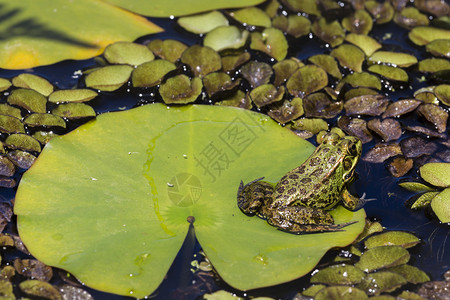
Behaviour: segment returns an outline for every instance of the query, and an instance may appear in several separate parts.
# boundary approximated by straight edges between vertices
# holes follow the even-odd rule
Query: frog
[[[243,213],[249,216],[257,216],[265,220],[271,225],[283,231],[296,234],[343,231],[345,227],[355,223],[351,222],[335,224],[332,216],[328,211],[341,203],[346,208],[353,211],[359,209],[365,203],[364,196],[360,198],[351,194],[348,190],[348,186],[355,180],[355,168],[361,156],[362,150],[362,141],[354,136],[341,136],[334,132],[327,132],[323,137],[322,141],[308,159],[300,165],[287,173],[274,185],[259,178],[244,185],[243,181],[240,182],[237,195],[237,205]]]

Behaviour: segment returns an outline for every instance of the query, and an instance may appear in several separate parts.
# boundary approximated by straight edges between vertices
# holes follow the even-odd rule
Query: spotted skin
[[[247,215],[256,215],[266,220],[271,225],[285,231],[298,234],[316,232],[339,231],[344,227],[354,223],[335,224],[332,216],[326,211],[334,207],[341,201],[346,208],[353,210],[358,207],[359,199],[349,193],[346,187],[352,180],[355,168],[362,151],[362,142],[355,137],[347,136],[341,139],[336,133],[329,133],[324,136],[322,144],[318,146],[312,155],[300,166],[292,170],[282,177],[275,187],[269,183],[258,179],[245,185],[241,182],[238,191],[237,200],[239,208]]]

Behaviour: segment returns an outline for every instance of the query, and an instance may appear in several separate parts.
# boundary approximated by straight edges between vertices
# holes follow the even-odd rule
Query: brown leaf
[[[390,173],[395,177],[399,177],[403,176],[411,170],[413,166],[414,161],[410,158],[406,158],[402,156],[401,156],[393,158],[393,159],[388,165],[387,167]]]
[[[52,278],[53,274],[52,268],[35,259],[20,259],[18,258],[14,260],[14,268],[16,269],[17,273],[23,276],[33,279],[44,281],[48,281]]]
[[[406,157],[411,158],[417,157],[423,155],[429,155],[435,152],[437,148],[437,146],[435,143],[427,141],[427,140],[420,137],[410,137],[412,138],[408,138],[401,141],[400,144],[402,151]]]
[[[402,130],[399,122],[393,119],[388,118],[382,121],[379,119],[373,119],[369,121],[367,125],[369,129],[375,132],[376,133],[386,142],[398,139],[401,135],[402,134]]]
[[[367,123],[366,121],[361,119],[355,118],[350,119],[350,118],[346,116],[342,116],[338,121],[338,126],[345,132],[349,135],[352,135],[357,137],[364,143],[370,142],[373,138],[371,134],[367,128]]]
[[[399,145],[397,144],[386,144],[382,143],[384,144],[378,144],[376,145],[371,149],[363,156],[362,160],[369,162],[375,163],[379,163],[383,162],[387,159],[394,156],[401,155],[402,151]]]
[[[389,103],[389,99],[382,95],[364,95],[362,96],[354,97],[345,102],[344,107],[346,111],[346,115],[350,116],[361,115],[377,116],[382,114],[386,109]]]
[[[435,125],[439,133],[442,133],[446,131],[446,126],[448,118],[448,112],[446,111],[441,107],[437,105],[433,104],[424,104],[419,107],[418,111],[426,120]]]
[[[388,106],[385,112],[383,113],[382,118],[397,117],[403,115],[412,111],[418,107],[418,106],[423,102],[418,100],[412,99],[405,99],[403,100],[399,100],[388,105]]]
[[[419,126],[406,126],[405,128],[406,130],[422,134],[428,137],[440,138],[443,139],[447,138],[447,135],[443,133],[439,133],[433,130],[429,129],[425,127]]]
[[[7,224],[7,223],[11,221],[11,218],[13,214],[12,207],[9,203],[5,202],[0,202],[0,232],[2,232]]]

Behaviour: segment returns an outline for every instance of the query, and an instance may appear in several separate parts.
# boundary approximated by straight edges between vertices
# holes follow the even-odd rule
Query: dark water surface
[[[367,198],[377,198],[364,207],[369,218],[378,221],[389,230],[403,230],[412,232],[422,239],[422,244],[411,249],[411,264],[427,272],[433,280],[442,280],[442,274],[450,268],[449,239],[449,227],[427,217],[423,211],[413,211],[404,206],[411,193],[397,186],[398,180],[392,177],[383,164],[372,164],[361,161],[357,168],[359,177],[352,186],[352,192],[361,195],[366,192]],[[221,289],[234,290],[224,283],[208,276],[200,276],[190,271],[191,261],[200,258],[198,252],[202,249],[195,238],[195,229],[191,229],[182,248],[159,289],[149,298],[160,299],[194,299],[211,290]],[[79,75],[75,71],[96,65],[94,59],[82,61],[65,61],[54,65],[36,68],[31,71],[46,78],[61,90],[78,86]],[[128,109],[143,104],[156,101],[149,93],[130,91],[124,86],[117,92],[101,94],[97,99],[90,103],[98,113]],[[414,54],[420,60],[425,54],[417,50],[406,38],[407,31],[391,24],[374,27],[371,35],[380,40],[388,32],[393,33],[392,38],[383,41],[383,45]],[[185,32],[173,24],[172,20],[151,19],[167,31],[150,37],[142,38],[138,41],[143,42],[156,38],[164,39],[173,38],[190,45],[201,42],[200,37]],[[238,295],[270,296],[277,298],[289,298],[308,285],[308,276],[302,279],[276,287],[252,291],[247,294],[237,291]],[[319,40],[306,38],[290,47],[291,55],[304,59],[315,54],[327,52],[327,48]],[[412,93],[423,85],[416,79],[422,74],[411,74],[411,85],[400,88],[393,92],[386,90],[386,94],[394,101],[402,97],[412,97]],[[103,293],[87,288],[95,299],[130,299],[130,298]],[[15,190],[2,188],[0,194],[6,201],[14,198]],[[0,70],[0,77],[10,78],[25,71]],[[4,260],[11,261],[17,256],[25,257],[16,251],[3,254]],[[371,148],[376,142],[372,142],[364,145],[364,152]],[[416,117],[411,117],[403,122],[417,122]],[[9,225],[7,231],[15,232],[14,226]],[[406,138],[409,134],[405,134],[402,138]]]

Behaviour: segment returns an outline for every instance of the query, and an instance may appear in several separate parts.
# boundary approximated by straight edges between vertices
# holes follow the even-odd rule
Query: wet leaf
[[[169,39],[165,40],[155,39],[150,42],[147,46],[155,55],[170,62],[174,63],[181,58],[182,53],[184,52],[187,47],[186,45],[176,40]]]
[[[317,54],[319,55],[315,55],[308,58],[309,61],[325,70],[327,73],[334,77],[338,79],[342,79],[342,75],[339,69],[338,65],[336,61],[332,56],[324,54]]]
[[[140,65],[134,69],[131,75],[131,80],[134,87],[152,87],[158,85],[170,71],[176,70],[176,66],[172,63],[164,59],[159,59],[157,60],[151,61]]]
[[[292,129],[297,130],[305,130],[311,132],[312,134],[316,134],[323,130],[328,130],[328,123],[325,121],[321,119],[309,118],[303,118],[296,120],[293,122]]]
[[[450,63],[448,59],[438,58],[428,58],[430,59],[425,59],[420,61],[418,65],[418,70],[421,72],[428,72],[432,73],[437,72],[444,70],[450,69]]]
[[[421,209],[429,205],[434,197],[438,194],[440,193],[438,192],[428,192],[423,194],[412,204],[411,209]]]
[[[383,162],[389,158],[394,156],[401,155],[402,151],[399,145],[397,144],[388,144],[382,143],[376,145],[365,154],[362,159],[365,161],[373,163],[379,163]]]
[[[350,99],[344,103],[344,107],[346,111],[346,115],[350,116],[361,115],[378,116],[382,114],[386,109],[389,104],[389,99],[382,95],[363,95],[365,96],[360,96]]]
[[[367,61],[370,64],[378,64],[382,63],[400,67],[408,67],[413,65],[418,62],[416,57],[412,55],[404,53],[388,51],[377,51],[368,58]]]
[[[245,93],[240,90],[237,90],[231,97],[215,103],[215,105],[226,106],[239,107],[245,109],[251,109],[252,107],[252,103],[249,97],[247,97]]]
[[[268,115],[272,118],[279,122],[279,123],[284,124],[295,119],[296,119],[304,114],[303,106],[303,102],[301,98],[295,98],[291,100],[292,101],[287,100],[277,103],[271,106]]]
[[[317,5],[317,1],[313,0],[282,0],[282,3],[290,8],[292,11],[297,12],[301,12],[313,15],[320,16],[320,13],[319,9]]]
[[[419,46],[423,46],[435,40],[446,39],[450,39],[450,30],[440,29],[442,28],[437,28],[429,26],[419,26],[414,28],[408,33],[408,35],[409,39],[414,43]]]
[[[13,247],[14,245],[14,241],[10,235],[4,234],[0,234],[0,246],[3,247]],[[0,273],[0,277],[1,279],[1,275]]]
[[[55,109],[52,110],[52,114],[53,114],[60,117],[70,119],[74,119],[94,117],[96,116],[96,114],[92,107],[83,103],[65,103],[67,104],[62,104],[58,105]]]
[[[193,33],[199,34],[203,34],[207,33],[220,26],[228,26],[229,23],[227,19],[221,12],[217,11],[213,11],[205,13],[191,16],[180,17],[177,21],[178,24],[186,30]]]
[[[6,225],[10,222],[13,215],[13,212],[12,207],[10,203],[2,202],[0,204],[0,232],[4,232],[3,231]],[[0,161],[3,160],[0,156]]]
[[[198,45],[193,45],[184,51],[181,57],[181,61],[189,66],[194,75],[198,77],[202,77],[210,73],[217,71],[221,69],[221,60],[219,54],[215,51],[212,48]]]
[[[402,182],[398,184],[398,185],[410,191],[417,192],[425,192],[434,191],[435,189],[424,184],[417,182]]]
[[[256,32],[251,32],[251,41],[250,48],[254,50],[258,50],[263,52],[270,56],[279,61],[283,60],[287,56],[288,44],[286,38],[282,32],[276,28],[270,27],[265,29],[262,33]]]
[[[215,72],[207,75],[203,78],[203,85],[204,85],[207,92],[210,97],[217,93],[233,89],[234,88],[240,83],[240,79],[238,79],[234,81],[232,81],[230,76],[228,74],[221,72]]]
[[[37,126],[54,127],[59,127],[66,128],[66,124],[63,118],[50,114],[45,114],[33,113],[35,114],[31,114],[22,122],[28,126],[33,127]]]
[[[92,288],[135,297],[145,297],[158,287],[182,245],[190,225],[185,219],[195,217],[195,235],[214,268],[226,282],[237,289],[246,290],[293,280],[311,271],[329,248],[345,246],[352,242],[363,229],[365,216],[364,210],[352,212],[340,207],[331,211],[336,223],[358,221],[341,232],[294,235],[277,230],[262,219],[245,216],[236,205],[236,191],[240,181],[249,182],[262,174],[270,181],[275,181],[310,155],[315,147],[263,115],[234,108],[214,106],[168,106],[160,104],[152,104],[121,112],[106,113],[65,136],[53,138],[30,171],[25,173],[16,194],[15,205],[20,235],[33,256],[48,265],[65,269]],[[219,172],[211,167],[202,153],[209,150],[218,147],[229,159],[229,163]],[[187,172],[197,189],[180,203],[175,180],[182,180]],[[245,135],[247,143],[243,145],[230,138],[235,130]],[[269,139],[271,143],[270,151],[266,143]],[[121,259],[117,259],[118,246]],[[302,255],[302,260],[292,259]],[[41,238],[36,239],[37,229]],[[103,272],[106,264],[109,272]],[[112,194],[111,185],[116,187]],[[267,160],[268,155],[275,157]]]
[[[336,58],[339,62],[342,67],[347,68],[353,71],[358,72],[362,72],[362,64],[365,60],[365,56],[363,52],[357,47],[349,44],[343,44],[337,48],[333,49],[330,54],[332,56]]]
[[[379,43],[373,38],[367,35],[363,34],[350,33],[346,35],[345,40],[350,43],[360,48],[364,52],[366,56],[370,56],[376,51],[382,47],[383,46]]]
[[[431,184],[435,186],[442,187],[446,187],[450,186],[450,163],[429,163],[420,167],[420,176],[426,181]]]
[[[327,86],[328,82],[328,77],[325,71],[321,68],[314,65],[307,65],[298,69],[289,79],[286,84],[286,86],[290,94],[296,97],[304,98],[306,96]]]
[[[270,65],[266,63],[254,61],[251,61],[241,67],[240,72],[245,79],[249,82],[252,88],[255,88],[261,85],[269,83],[269,81],[273,73],[272,69]]]
[[[450,222],[450,188],[446,188],[446,189],[434,197],[431,202],[431,207],[438,218],[442,223],[446,223]]]
[[[6,146],[12,149],[19,149],[27,151],[40,152],[41,148],[40,144],[37,140],[30,136],[25,134],[11,134],[6,138],[5,143]]]
[[[28,280],[20,282],[19,287],[23,292],[29,295],[34,296],[40,297],[52,300],[62,300],[62,297],[58,290],[50,284],[46,282],[37,280]]]
[[[243,31],[239,30],[236,26],[222,26],[214,29],[207,34],[204,39],[204,46],[210,47],[216,51],[221,51],[227,49],[237,49],[242,47],[245,45],[249,35],[249,32],[245,30]]]
[[[381,246],[400,246],[404,248],[409,248],[414,246],[420,243],[420,239],[414,235],[410,233],[402,231],[388,231],[383,233],[371,236],[364,242],[365,248],[369,249]]]
[[[0,114],[2,115],[6,115],[14,117],[20,120],[22,117],[20,109],[13,107],[7,104],[2,103],[1,105],[0,103]]]
[[[170,78],[162,84],[161,84],[159,88],[159,92],[163,100],[167,104],[184,104],[194,102],[198,97],[201,93],[203,85],[202,81],[199,77],[195,77],[191,80],[187,75],[181,74]]]
[[[34,162],[36,158],[35,156],[27,152],[26,152],[19,150],[15,150],[7,153],[7,157],[18,167],[22,169],[29,169]]]
[[[328,96],[324,93],[315,93],[307,96],[303,101],[303,105],[306,117],[316,117],[328,119],[329,118],[333,118],[339,114],[342,111],[343,105],[342,101],[336,102],[331,101]]]
[[[434,143],[420,137],[410,137],[412,138],[403,139],[400,143],[400,144],[402,151],[406,157],[411,158],[418,157],[422,155],[429,155],[436,151],[437,147],[438,146]]]
[[[375,273],[367,274],[363,282],[357,285],[357,287],[365,291],[369,295],[379,295],[384,292],[391,292],[395,290],[403,285],[407,283],[405,278],[399,274],[393,272],[387,271],[382,271]],[[384,248],[383,246],[379,248]]]
[[[0,292],[4,299],[16,299],[14,294],[13,291],[13,286],[11,282],[7,280],[1,280],[0,283]]]
[[[126,64],[136,66],[154,59],[154,55],[149,48],[144,45],[139,44],[130,42],[117,42],[107,46],[104,51],[103,55],[107,61],[111,64]]]
[[[395,67],[386,65],[373,65],[368,68],[368,71],[378,74],[389,80],[404,82],[408,82],[409,78],[407,72],[400,68]]]
[[[391,141],[400,138],[401,134],[402,134],[402,130],[399,122],[393,119],[385,119],[382,121],[379,119],[371,119],[373,120],[369,120],[367,124],[368,128],[378,134],[382,139],[385,142]]]
[[[333,48],[343,43],[345,37],[345,33],[339,22],[335,20],[331,22],[327,22],[325,18],[320,18],[313,23],[311,27],[311,31],[319,38],[326,43],[330,44]]]
[[[229,13],[231,17],[232,17],[241,23],[245,25],[257,26],[264,27],[270,27],[271,25],[271,21],[269,16],[261,9],[257,7],[246,7],[233,12]]]
[[[409,6],[411,7],[406,7],[401,10],[400,12],[396,12],[395,16],[394,17],[394,22],[400,26],[401,26],[407,29],[411,29],[417,26],[426,26],[429,24],[429,20],[427,15],[420,13],[420,12],[417,8],[413,7]]]
[[[404,99],[402,100],[398,100],[395,102],[389,104],[386,110],[382,115],[382,119],[383,118],[397,117],[408,113],[416,109],[416,108],[423,102],[418,100],[412,99]]]
[[[222,63],[222,70],[225,72],[230,72],[236,69],[249,60],[250,60],[251,56],[248,52],[244,52],[238,55],[233,55],[225,56],[221,57]]]
[[[133,70],[133,67],[128,65],[112,65],[99,68],[93,71],[86,76],[85,80],[86,86],[91,88],[96,89],[103,91],[114,91],[118,89],[128,81]]]
[[[335,265],[325,268],[321,269],[311,277],[310,283],[322,283],[330,285],[336,284],[341,285],[352,285],[360,283],[364,277],[364,272],[352,265]]]
[[[377,90],[381,90],[381,83],[380,79],[376,76],[372,74],[370,74],[366,72],[356,73],[356,72],[346,76],[341,82],[342,83],[347,83],[354,87],[362,87],[373,88]]]
[[[357,118],[350,118],[346,116],[343,116],[338,119],[338,124],[339,128],[340,128],[349,135],[352,135],[357,137],[364,143],[370,142],[373,138],[367,127],[367,123],[365,120]]]
[[[348,31],[352,33],[361,34],[367,34],[371,31],[373,24],[372,17],[363,9],[359,9],[361,10],[356,10],[353,14],[349,16],[344,18],[342,21],[342,26]]]
[[[351,300],[349,299],[355,300],[366,299],[368,298],[364,291],[360,289],[354,287],[338,286],[327,287],[322,289],[318,291],[314,298],[316,300],[336,300],[340,299],[345,300]]]
[[[385,268],[389,268],[395,266],[404,264],[408,262],[410,257],[409,251],[400,246],[382,246],[371,248],[364,252],[359,261],[354,265],[366,272],[370,272],[381,269]]]
[[[49,102],[55,103],[70,102],[86,102],[91,100],[98,96],[97,92],[94,91],[89,89],[70,89],[68,90],[59,90],[54,92],[50,94],[49,99],[48,97]]]
[[[446,85],[442,84],[444,85],[439,85],[435,87],[434,92],[437,97],[439,100],[439,101],[448,106],[450,106],[450,85]]]
[[[245,299],[237,296],[236,295],[224,290],[219,290],[209,294],[204,294],[203,297],[206,300],[243,300]]]
[[[431,123],[436,126],[438,132],[441,133],[445,132],[448,118],[449,117],[448,112],[441,107],[437,105],[433,104],[422,104],[418,109],[418,113],[424,117],[425,119]]]
[[[432,55],[436,56],[440,56],[450,58],[450,39],[442,39],[440,40],[435,40],[431,42],[426,45],[426,51],[431,53]]]
[[[42,281],[48,281],[52,278],[53,274],[52,268],[35,259],[22,259],[16,258],[14,261],[14,267],[17,273],[25,277]]]
[[[25,130],[23,125],[19,119],[17,118],[5,115],[0,115],[0,132],[13,133],[25,133]]]
[[[283,61],[278,62],[274,65],[273,66],[273,70],[275,73],[274,85],[279,86],[288,80],[292,75],[298,68],[303,66],[304,64],[302,63],[298,60],[294,58],[290,58],[292,59],[281,60]]]
[[[326,287],[326,286],[322,284],[318,284],[316,285],[312,285],[310,286],[301,293],[304,296],[313,298],[317,293],[317,292]]]
[[[389,163],[387,167],[392,176],[397,177],[401,177],[405,175],[412,169],[414,162],[412,159],[403,157],[404,156],[400,156],[392,159]]]
[[[9,104],[19,106],[27,110],[32,112],[45,113],[46,111],[46,107],[47,99],[43,95],[39,93],[34,90],[28,89],[20,88],[12,91],[10,95],[8,96],[7,100]]]
[[[12,83],[15,87],[31,89],[36,91],[45,96],[49,96],[53,91],[53,85],[45,79],[39,76],[32,74],[26,73],[22,73],[12,79]]]
[[[271,103],[277,102],[283,99],[285,92],[284,86],[276,87],[271,84],[265,84],[259,86],[249,92],[250,97],[257,107],[261,107],[267,105]]]
[[[5,266],[1,269],[0,274],[0,278],[5,279],[1,281],[3,282],[13,279],[11,278],[15,275],[15,271],[14,267],[10,266]],[[2,293],[4,296],[4,291],[2,287]],[[6,294],[5,296],[7,296]],[[12,292],[12,289],[11,290]]]
[[[430,281],[430,277],[424,272],[417,268],[413,266],[408,265],[404,264],[406,265],[397,266],[389,269],[390,272],[394,272],[399,274],[403,276],[408,282],[415,284],[421,283],[425,282]]]
[[[391,21],[394,15],[394,9],[391,5],[389,1],[380,2],[372,0],[371,1],[367,1],[365,2],[365,6],[366,8],[369,12],[375,19],[377,24],[383,24],[387,23]]]
[[[59,292],[61,293],[63,300],[94,300],[94,299],[86,290],[70,285],[66,284],[64,285],[59,287]]]
[[[56,133],[49,131],[51,132],[41,131],[37,131],[31,136],[33,137],[43,144],[45,144],[52,138],[56,136],[58,136],[58,134],[54,134]]]
[[[272,22],[272,26],[279,29],[296,38],[309,34],[311,25],[309,19],[303,16],[294,15],[290,15],[286,17],[283,15],[275,17]]]
[[[7,90],[12,84],[11,83],[9,80],[2,78],[0,78],[0,92],[3,91]]]

